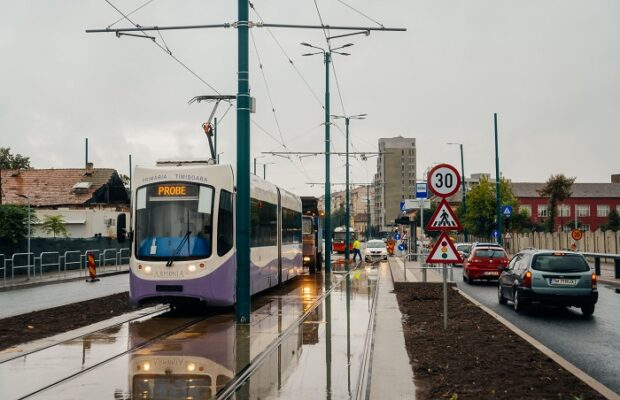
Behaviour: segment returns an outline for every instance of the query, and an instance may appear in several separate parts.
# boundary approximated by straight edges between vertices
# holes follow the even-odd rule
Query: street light
[[[17,194],[17,196],[22,198],[27,199],[28,211],[28,237],[27,242],[28,264],[28,277],[30,277],[30,270],[31,262],[30,264],[31,259],[30,255],[31,249],[31,220],[30,201],[30,197],[25,195],[19,194]]]
[[[464,215],[466,211],[466,182],[464,168],[463,147],[462,143],[449,142],[448,145],[458,145],[460,148],[461,166],[462,188],[462,195],[463,215]],[[463,230],[464,236],[464,241],[467,242],[468,240],[468,234],[466,229]]]
[[[333,119],[345,119],[346,135],[346,150],[345,161],[346,169],[345,174],[346,178],[345,183],[346,187],[345,191],[346,195],[345,201],[346,205],[345,210],[345,257],[346,263],[345,263],[347,271],[349,270],[350,244],[350,199],[349,176],[349,123],[351,119],[364,119],[368,114],[356,114],[358,115],[348,116],[331,115]]]
[[[325,223],[325,230],[326,234],[325,243],[325,273],[331,273],[331,253],[332,249],[331,240],[331,199],[330,170],[330,103],[329,80],[329,66],[331,59],[331,54],[334,53],[347,56],[351,54],[335,51],[344,48],[353,46],[352,42],[333,49],[329,48],[326,50],[320,47],[304,42],[300,45],[318,50],[318,52],[302,54],[305,56],[310,56],[320,54],[324,54],[325,72],[325,113],[324,117],[325,123],[325,208],[326,212]]]

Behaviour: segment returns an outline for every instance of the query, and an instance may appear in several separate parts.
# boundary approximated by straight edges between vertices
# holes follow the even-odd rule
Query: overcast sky
[[[620,173],[620,24],[620,1],[457,0],[344,0],[384,26],[408,28],[406,33],[376,32],[332,41],[332,47],[352,42],[351,57],[334,56],[337,83],[332,71],[332,114],[368,114],[367,120],[351,122],[351,142],[355,151],[377,151],[377,138],[402,135],[417,138],[418,175],[433,163],[446,162],[460,166],[458,147],[445,142],[463,142],[466,174],[494,171],[493,112],[499,115],[500,167],[503,175],[515,181],[543,181],[556,172],[578,177],[577,182],[609,182],[611,173]],[[0,18],[0,146],[29,157],[35,168],[82,167],[84,162],[84,138],[90,138],[90,159],[98,167],[111,167],[128,174],[128,154],[132,154],[134,164],[151,165],[159,158],[200,157],[210,152],[201,127],[211,111],[211,104],[186,104],[193,96],[215,92],[148,39],[84,33],[87,28],[105,28],[121,17],[105,0],[24,0],[5,3]],[[251,150],[261,163],[267,163],[267,178],[299,194],[322,194],[323,186],[307,186],[307,182],[324,182],[324,157],[284,159],[260,154],[265,151],[292,151],[322,151],[324,147],[323,108],[325,71],[322,56],[301,57],[309,50],[299,45],[300,41],[325,46],[323,31],[253,28],[251,47],[251,86],[258,110],[252,117]],[[175,31],[149,32],[203,80],[223,94],[236,94],[236,29],[211,29]],[[141,26],[196,25],[236,21],[236,0],[155,0],[129,17]],[[313,0],[254,0],[256,10],[266,23],[320,24]],[[326,25],[378,25],[337,0],[316,0]],[[227,105],[219,109],[221,162],[235,163],[235,109],[223,117]],[[376,168],[376,158],[352,160],[352,182],[369,182]],[[344,182],[344,159],[333,156],[332,182]],[[121,10],[128,13],[148,1],[111,0]],[[333,127],[333,151],[344,151],[344,133]],[[119,21],[114,27],[130,27],[127,21]],[[266,82],[258,69],[260,57]],[[251,11],[251,20],[261,20]]]

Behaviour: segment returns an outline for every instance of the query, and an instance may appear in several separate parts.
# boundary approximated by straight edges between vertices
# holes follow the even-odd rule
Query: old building
[[[571,197],[558,204],[554,225],[556,231],[570,230],[575,220],[585,229],[592,231],[596,230],[602,225],[608,223],[609,212],[614,209],[620,213],[620,182],[617,175],[613,175],[611,183],[573,183]],[[537,191],[544,187],[544,183],[533,183],[511,182],[512,190],[519,203],[519,211],[524,210],[530,215],[533,222],[542,223],[549,217],[548,203],[549,199],[540,196]]]
[[[116,218],[119,213],[129,211],[129,195],[116,170],[107,168],[94,168],[90,162],[87,168],[57,169],[0,170],[0,174],[2,204],[13,204],[30,205],[38,220],[33,229],[33,236],[46,237],[52,235],[41,231],[40,226],[46,215],[59,215],[63,217],[66,229],[70,237],[79,238],[98,236],[116,237]]]

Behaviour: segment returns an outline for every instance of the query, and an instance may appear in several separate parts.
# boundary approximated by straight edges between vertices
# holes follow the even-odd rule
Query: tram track
[[[298,318],[288,327],[244,368],[216,394],[215,400],[225,400],[231,398],[239,389],[243,387],[260,368],[263,364],[278,348],[290,335],[294,334],[297,330],[304,322],[325,300],[343,280],[350,278],[350,274],[362,266],[361,261],[352,269],[346,273],[333,275],[336,279],[331,285],[331,287],[315,300],[313,304]],[[374,328],[374,317],[369,322],[366,340],[364,346],[363,362],[360,369],[360,378],[357,386],[357,399],[364,398],[368,385],[369,363],[372,352],[372,335]],[[372,314],[376,311],[373,303]],[[376,302],[376,292],[373,301]],[[372,263],[373,267],[379,263]]]

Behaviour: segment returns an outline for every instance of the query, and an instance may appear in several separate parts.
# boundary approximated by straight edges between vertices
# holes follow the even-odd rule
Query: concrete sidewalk
[[[79,271],[67,271],[67,276],[60,279],[57,277],[45,276],[41,279],[37,278],[21,282],[17,282],[13,285],[5,287],[0,293],[0,319],[27,313],[106,296],[127,291],[129,290],[129,282],[127,265],[122,270],[105,273],[98,276],[101,281],[90,283],[86,281],[86,277]]]

